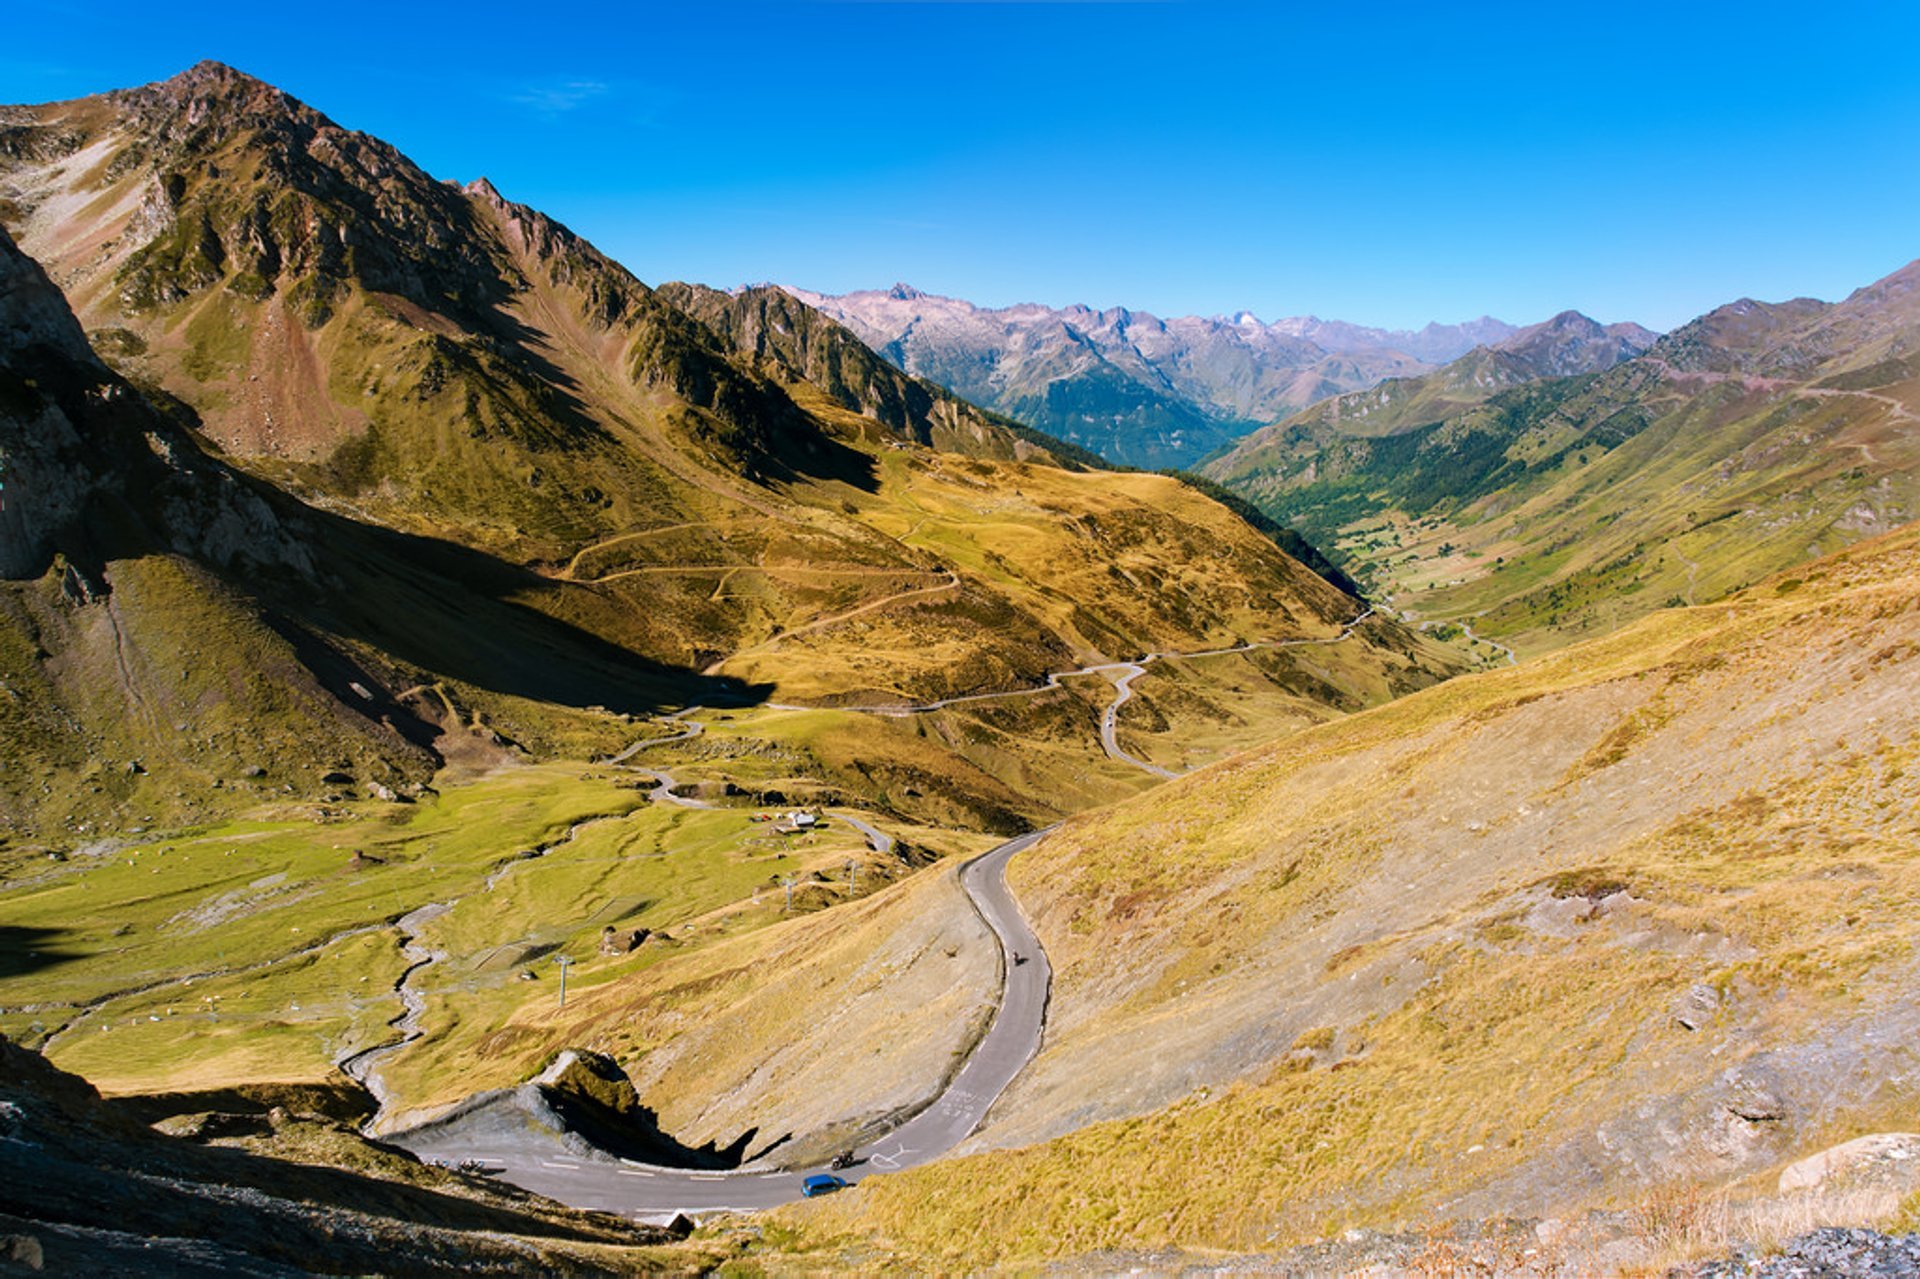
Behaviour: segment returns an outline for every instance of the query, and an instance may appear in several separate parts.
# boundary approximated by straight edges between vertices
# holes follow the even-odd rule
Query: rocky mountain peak
[[[1597,321],[1577,310],[1569,309],[1557,314],[1536,327],[1546,332],[1565,333],[1597,334],[1604,331],[1604,327]]]
[[[207,59],[170,78],[116,95],[159,117],[177,117],[176,127],[223,137],[270,120],[295,121],[309,129],[337,129],[333,122],[281,89],[223,63]]]
[[[897,282],[886,292],[889,298],[900,301],[913,301],[925,299],[928,295],[916,288],[903,282]]]
[[[1518,365],[1516,371],[1523,376],[1564,376],[1600,371],[1637,356],[1650,347],[1656,336],[1637,324],[1627,323],[1607,326],[1576,310],[1566,310],[1547,320],[1523,329],[1488,348]]]
[[[285,98],[283,92],[261,80],[220,61],[207,59],[151,87],[177,98],[216,98],[270,94]]]

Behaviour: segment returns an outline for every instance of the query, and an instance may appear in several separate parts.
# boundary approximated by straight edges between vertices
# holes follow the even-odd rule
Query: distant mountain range
[[[1604,326],[1576,311],[1566,311],[1544,322],[1517,330],[1500,342],[1475,347],[1440,368],[1414,376],[1389,379],[1371,388],[1330,397],[1279,424],[1323,423],[1348,435],[1383,435],[1434,421],[1485,401],[1503,390],[1545,378],[1576,376],[1607,370],[1650,349],[1660,336],[1632,322]],[[1233,449],[1237,454],[1268,433],[1262,430],[1246,437]]]
[[[1524,330],[1488,316],[1456,325],[1430,324],[1417,331],[1380,329],[1307,316],[1263,322],[1245,310],[1229,317],[1161,317],[1124,308],[1048,307],[1028,303],[994,310],[899,284],[888,290],[826,295],[790,287],[787,291],[842,323],[897,367],[1118,463],[1153,468],[1189,466],[1253,430],[1331,396],[1374,387],[1386,379],[1415,377],[1477,349],[1513,341],[1548,342],[1563,361],[1596,360],[1607,341],[1644,348],[1654,336],[1636,325],[1589,326],[1603,337],[1568,333],[1558,341],[1538,336],[1566,317]]]

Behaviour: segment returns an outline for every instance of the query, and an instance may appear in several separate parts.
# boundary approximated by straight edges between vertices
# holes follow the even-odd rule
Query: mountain
[[[1712,311],[1622,360],[1646,335],[1577,325],[1527,338],[1528,359],[1490,347],[1426,377],[1332,400],[1253,435],[1205,468],[1206,474],[1329,550],[1345,569],[1430,620],[1470,619],[1477,632],[1533,648],[1610,628],[1665,603],[1702,601],[1822,552],[1896,526],[1920,511],[1914,425],[1920,400],[1912,354],[1920,332],[1911,265],[1833,305],[1804,298],[1774,305],[1744,299]]]
[[[1152,468],[1186,466],[1263,423],[1327,396],[1424,370],[1434,357],[1453,358],[1482,338],[1504,339],[1516,330],[1492,319],[1403,333],[1304,318],[1264,324],[1251,315],[1164,318],[1123,308],[1049,308],[1030,303],[995,310],[901,286],[832,297],[791,287],[786,291],[838,320],[895,365],[1116,462]]]
[[[129,367],[195,407],[208,437],[236,457],[280,461],[300,483],[347,498],[376,498],[387,522],[448,521],[535,553],[581,532],[618,526],[666,499],[680,455],[711,456],[738,479],[824,468],[841,455],[774,385],[735,363],[715,336],[557,223],[502,197],[484,178],[462,187],[434,180],[385,143],[347,130],[275,89],[215,63],[154,86],[46,107],[8,109],[3,138],[8,219],[24,249],[47,264],[90,329],[102,330]],[[1008,457],[1023,450],[1003,434],[977,422],[976,447]],[[891,426],[910,433],[926,426],[897,416]],[[562,509],[585,529],[552,523]]]
[[[163,417],[189,454],[297,523],[286,542],[340,589],[280,587],[214,563],[268,618],[324,610],[301,630],[357,662],[355,683],[381,696],[442,686],[433,717],[470,722],[534,755],[618,748],[625,714],[705,696],[890,704],[1039,684],[1047,673],[1114,657],[1336,631],[1358,606],[1265,534],[1194,488],[1159,476],[1091,474],[1082,455],[891,368],[833,320],[776,290],[727,295],[686,284],[651,289],[547,216],[505,199],[485,179],[459,185],[433,179],[398,152],[237,71],[208,62],[162,83],[63,103],[0,109],[0,220],[64,291],[83,330],[121,391],[144,404],[129,439]],[[1089,799],[960,734],[920,749],[913,780],[892,788],[898,801],[950,820],[1006,827]],[[1317,685],[1307,701],[1324,709],[1432,678],[1446,664],[1402,632],[1354,665],[1351,689]],[[826,764],[842,783],[876,795],[890,786],[854,751]],[[197,806],[248,760],[223,757],[181,790]],[[416,783],[435,760],[409,746],[371,773]],[[144,738],[91,753],[149,767],[159,745]],[[1291,675],[1258,677],[1294,715],[1303,707]],[[94,555],[110,582],[159,562]],[[1215,689],[1184,713],[1234,718]],[[9,498],[29,481],[50,501],[45,473],[7,478]],[[123,778],[93,808],[131,804]],[[849,740],[892,732],[857,716]],[[192,715],[155,712],[153,730],[188,724]],[[171,639],[141,638],[158,658]],[[1063,756],[1049,766],[1086,777]]]
[[[17,766],[0,777],[0,833],[54,841],[91,838],[108,824],[194,821],[237,804],[312,800],[342,789],[334,773],[399,794],[416,793],[448,762],[495,763],[512,753],[488,721],[515,723],[528,704],[643,712],[693,696],[744,695],[738,687],[667,667],[583,631],[523,602],[528,595],[588,593],[464,548],[356,522],[302,503],[205,452],[190,425],[160,408],[100,361],[48,276],[0,230],[0,460],[5,486],[0,521],[0,740]],[[533,749],[551,748],[537,716],[512,731]]]
[[[1902,1128],[1918,1097],[1907,1046],[1920,1031],[1914,1004],[1920,720],[1909,667],[1920,647],[1920,535],[1911,526],[1705,606],[1661,612],[1606,638],[1464,680],[1274,742],[1127,803],[1076,819],[1009,872],[1055,967],[1046,1041],[961,1158],[867,1183],[858,1196],[791,1220],[815,1249],[856,1238],[870,1267],[954,1271],[1189,1266],[1278,1273],[1502,1273],[1572,1274],[1665,1272],[1708,1219],[1679,1205],[1711,1201],[1732,1238],[1762,1242],[1775,1215],[1802,1214],[1791,1231],[1920,1203],[1902,1174],[1875,1209],[1847,1201],[1844,1150],[1827,1185],[1794,1193],[1781,1171],[1853,1137]]]
[[[1518,331],[1514,326],[1487,316],[1457,324],[1429,323],[1419,330],[1392,330],[1356,325],[1342,321],[1325,321],[1312,316],[1280,319],[1271,326],[1279,331],[1307,339],[1329,351],[1398,351],[1433,365],[1446,364],[1476,346],[1498,344]]]
[[[1631,322],[1605,326],[1572,310],[1541,323],[1513,331],[1494,344],[1475,347],[1439,369],[1409,377],[1390,378],[1369,389],[1333,396],[1272,426],[1250,433],[1204,469],[1214,478],[1262,463],[1275,436],[1290,437],[1301,427],[1321,427],[1330,438],[1389,435],[1487,401],[1502,390],[1543,379],[1601,371],[1640,354],[1652,346],[1659,336]]]
[[[725,292],[696,284],[674,283],[662,286],[660,296],[716,333],[733,350],[790,387],[804,385],[824,394],[837,406],[876,421],[900,438],[945,451],[988,456],[1053,459],[1071,467],[1100,466],[1100,459],[1014,422],[983,411],[935,383],[904,374],[877,356],[847,329],[785,291],[768,287]]]
[[[1810,557],[1912,511],[1920,264],[1831,305],[1735,303],[1659,340],[1571,315],[1501,336],[1371,414],[1301,415],[1316,474],[1274,461],[1262,520],[1171,476],[1108,470],[890,365],[849,326],[781,291],[644,285],[558,224],[480,181],[450,185],[260,82],[210,63],[157,86],[0,113],[0,1166],[5,1255],[66,1270],[927,1271],[1154,1268],[1658,1271],[1667,1259],[1629,1235],[1686,1234],[1717,1210],[1814,1211],[1770,1190],[1840,1140],[1911,1126],[1919,877],[1918,529]],[[1045,1035],[962,1153],[665,1253],[656,1237],[426,1167],[354,1134],[464,1101],[475,1126],[584,1115],[710,1170],[751,1152],[807,1162],[885,1129],[959,1082],[1010,966],[959,866],[1013,830],[1040,833],[1009,881],[1045,948]],[[1414,605],[1553,652],[1483,672],[1287,553],[1279,514],[1341,534],[1340,555]]]

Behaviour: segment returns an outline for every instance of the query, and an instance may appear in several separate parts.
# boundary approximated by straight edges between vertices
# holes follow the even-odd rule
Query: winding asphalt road
[[[827,709],[900,718],[972,703],[1036,695],[1061,687],[1061,679],[1097,675],[1107,678],[1115,687],[1115,698],[1102,713],[1100,733],[1103,750],[1109,757],[1169,780],[1183,775],[1126,752],[1117,742],[1118,712],[1133,696],[1132,683],[1146,673],[1146,666],[1164,660],[1187,660],[1251,652],[1260,648],[1286,648],[1337,644],[1351,637],[1360,625],[1375,615],[1375,607],[1368,604],[1333,637],[1280,640],[1254,640],[1231,646],[1188,652],[1154,652],[1133,661],[1107,662],[1046,674],[1041,684],[1026,688],[961,695],[922,703],[850,705],[820,707],[774,702],[763,703],[766,709],[793,711]],[[633,753],[637,746],[615,758],[615,763]],[[656,740],[660,741],[681,740],[677,737]]]
[[[1021,913],[1004,879],[1007,862],[1051,832],[1051,827],[1010,840],[961,867],[960,884],[1002,945],[1004,976],[1002,997],[990,1028],[946,1089],[926,1108],[894,1130],[856,1150],[856,1165],[837,1174],[848,1182],[917,1166],[941,1157],[974,1132],[1003,1091],[1039,1049],[1052,974],[1043,948]],[[646,1218],[766,1209],[798,1200],[804,1177],[829,1171],[825,1166],[788,1170],[748,1169],[729,1172],[699,1172],[642,1164],[606,1155],[578,1155],[530,1129],[484,1134],[458,1130],[438,1131],[431,1126],[387,1138],[425,1158],[451,1163],[476,1159],[503,1180],[576,1207]]]
[[[1100,728],[1103,749],[1109,757],[1129,764],[1166,779],[1173,779],[1180,775],[1161,766],[1126,752],[1120,745],[1117,738],[1118,718],[1121,709],[1133,696],[1132,682],[1148,672],[1144,664],[1127,664],[1119,668],[1121,673],[1113,679],[1116,694],[1112,703],[1103,711]],[[1146,660],[1152,660],[1159,655],[1150,655]]]

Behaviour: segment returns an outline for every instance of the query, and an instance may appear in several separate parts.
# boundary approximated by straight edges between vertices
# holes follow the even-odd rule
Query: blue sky
[[[1234,0],[1039,3],[1028,0],[694,0],[616,5],[161,5],[13,2],[0,46],[0,102],[44,101],[162,78],[209,56],[276,83],[347,125],[386,137],[439,177],[489,176],[504,193],[560,217],[648,280],[781,281],[834,292],[901,281],[987,303],[1118,304],[1165,314],[1253,311],[1264,318],[1303,313],[1395,326],[1492,314],[1520,323],[1569,307],[1666,328],[1738,295],[1838,297],[1920,255],[1920,4],[1312,5]]]

